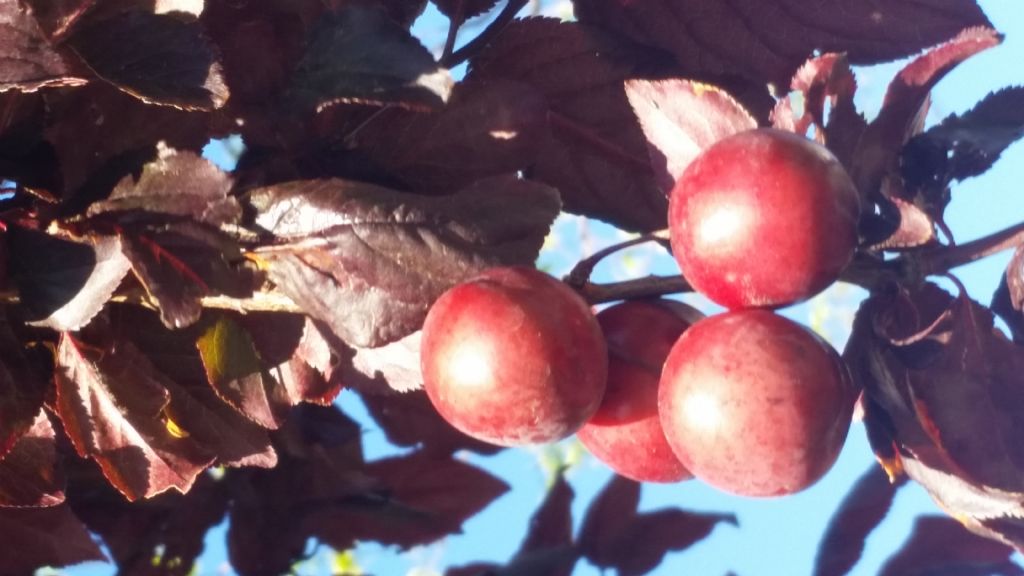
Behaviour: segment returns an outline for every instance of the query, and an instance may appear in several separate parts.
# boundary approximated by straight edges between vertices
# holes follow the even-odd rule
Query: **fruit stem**
[[[563,280],[567,284],[575,289],[579,290],[588,283],[595,267],[605,258],[621,250],[644,243],[653,241],[663,245],[668,236],[668,229],[642,235],[604,248],[585,258],[578,263]]]
[[[491,24],[476,37],[461,48],[455,51],[447,58],[441,58],[440,64],[448,68],[455,67],[476,54],[500,34],[522,8],[526,6],[529,0],[508,0],[507,4]]]
[[[586,282],[583,286],[574,287],[589,304],[597,304],[615,301],[657,297],[669,294],[685,292],[691,292],[692,288],[682,276],[658,276],[653,275],[642,278],[619,282],[604,284]]]

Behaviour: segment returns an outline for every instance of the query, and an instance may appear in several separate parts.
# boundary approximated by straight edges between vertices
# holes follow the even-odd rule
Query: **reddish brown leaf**
[[[815,139],[829,148],[846,167],[851,165],[853,152],[861,135],[867,126],[866,120],[856,109],[854,100],[857,84],[845,54],[830,53],[807,60],[793,77],[790,89],[800,96],[803,111],[799,118],[794,117],[793,96],[787,96],[778,102],[772,114],[773,125],[778,128],[792,131],[804,135],[813,127]],[[826,104],[830,106],[830,112],[826,118]]]
[[[79,454],[96,460],[113,486],[130,500],[150,497],[170,489],[187,492],[200,472],[213,462],[213,458],[192,439],[175,434],[166,421],[169,396],[165,383],[166,377],[157,372],[148,359],[129,343],[121,342],[111,349],[95,349],[64,334],[58,348],[56,361],[57,409],[65,430]]]
[[[21,437],[8,454],[0,459],[0,507],[10,506],[19,507],[46,507],[58,505],[64,501],[64,486],[65,480],[62,467],[57,459],[56,446],[54,430],[46,413],[41,410],[30,429]]]
[[[448,71],[437,64],[430,53],[403,27],[392,20],[382,11],[357,4],[348,4],[336,13],[323,17],[312,32],[305,53],[298,64],[292,87],[295,95],[303,101],[319,109],[341,102],[353,102],[421,107],[438,107],[447,101],[453,84]]]
[[[424,113],[395,108],[384,111],[356,130],[350,141],[357,150],[417,191],[448,194],[481,178],[514,172],[529,167],[537,156],[539,144],[547,137],[547,106],[542,95],[529,85],[501,80],[481,82],[461,82],[453,91],[450,101],[441,110]]]
[[[237,321],[244,327],[252,339],[263,366],[276,381],[283,385],[292,404],[309,402],[328,406],[340,391],[343,384],[341,379],[332,377],[339,361],[328,342],[313,321],[301,315],[272,313],[248,313],[237,317]]]
[[[251,337],[245,329],[225,314],[218,317],[204,332],[196,342],[209,382],[220,398],[235,408],[243,415],[265,428],[278,429],[288,414],[291,402],[287,389],[267,372],[255,348]]]
[[[841,576],[849,573],[862,555],[867,537],[883,520],[888,513],[898,489],[903,483],[890,481],[884,470],[879,466],[872,464],[866,472],[859,478],[833,515],[819,544],[815,563],[814,576]]]
[[[502,449],[470,437],[458,431],[439,415],[423,391],[417,391],[398,394],[385,391],[378,387],[372,385],[360,387],[359,392],[368,411],[381,428],[390,443],[400,446],[411,447],[420,447],[422,451],[439,458],[444,458],[460,450],[467,450],[484,454],[496,453]]]
[[[532,85],[548,99],[553,137],[542,144],[537,154],[538,162],[529,172],[530,177],[552,185],[560,191],[567,211],[602,219],[628,230],[651,230],[665,228],[667,200],[658,187],[647,156],[646,141],[626,98],[623,83],[626,79],[648,77],[651,61],[660,63],[658,56],[623,43],[614,37],[584,25],[542,18],[530,18],[513,22],[471,60],[469,78],[479,80],[506,79]]]
[[[87,17],[72,32],[67,42],[99,76],[128,93],[148,103],[167,105],[184,109],[207,110],[223,106],[229,94],[213,49],[195,18],[182,12],[156,13],[141,8],[112,13],[100,11],[98,17]]]
[[[119,235],[123,254],[131,264],[133,273],[159,307],[164,325],[169,328],[178,329],[192,325],[198,320],[202,312],[201,298],[211,292],[205,281],[181,259],[165,247],[164,243],[171,235],[164,234],[160,243],[147,234],[128,234]]]
[[[168,377],[163,383],[170,393],[170,403],[167,409],[168,418],[182,434],[186,434],[205,449],[216,455],[219,463],[226,466],[248,466],[271,467],[277,464],[278,457],[271,445],[267,430],[257,425],[220,399],[210,386],[195,342],[201,333],[199,327],[180,331],[167,331],[153,312],[133,306],[116,306],[112,311],[112,329],[117,339],[132,343],[145,353],[159,371]]]
[[[70,503],[74,511],[88,526],[90,530],[101,536],[121,574],[145,576],[185,576],[192,573],[195,560],[202,551],[207,531],[221,521],[227,509],[230,495],[226,482],[215,480],[207,473],[198,478],[196,483],[187,495],[168,493],[144,502],[128,503],[109,487],[96,486],[75,494]]]
[[[0,0],[0,93],[13,89],[25,92],[32,92],[44,87],[65,86],[75,86],[85,84],[88,79],[75,71],[64,56],[52,48],[29,11],[19,4],[19,0]]]
[[[949,72],[959,64],[970,57],[1001,42],[1001,36],[990,28],[972,28],[961,33],[954,39],[925,53],[906,66],[889,85],[882,108],[877,118],[868,126],[859,142],[851,169],[851,175],[860,190],[867,193],[877,190],[882,179],[886,174],[895,172],[900,151],[904,145],[917,131],[932,88]]]
[[[287,243],[258,250],[257,255],[268,263],[270,279],[311,317],[322,322],[350,346],[365,347],[381,346],[409,335],[420,327],[430,305],[444,290],[486,268],[498,265],[532,264],[559,208],[556,192],[545,186],[509,177],[481,181],[455,195],[432,197],[407,194],[367,184],[336,179],[292,182],[251,191],[250,200],[258,213],[256,223]]]
[[[105,214],[122,224],[130,222],[161,217],[165,220],[176,217],[186,218],[215,227],[237,223],[241,216],[241,207],[235,198],[228,196],[233,184],[232,177],[192,151],[178,151],[163,145],[158,145],[158,159],[145,165],[139,177],[127,176],[118,183],[107,200],[91,203],[86,214],[92,216]]]
[[[54,507],[21,509],[15,508],[0,508],[0,541],[5,542],[0,548],[0,570],[8,574],[30,574],[42,566],[62,567],[89,561],[105,561],[106,557],[90,536],[84,524],[78,519],[66,504]]]
[[[701,151],[722,138],[740,132],[757,128],[757,121],[726,92],[714,86],[679,79],[662,81],[627,81],[625,85],[626,94],[646,136],[648,152],[656,179],[663,193],[669,194],[678,178],[689,164]]]
[[[122,253],[122,244],[117,237],[93,237],[86,242],[74,242],[36,231],[11,226],[8,238],[12,249],[11,274],[20,294],[31,324],[59,330],[76,330],[86,325],[104,306],[129,270],[130,264]]]
[[[368,463],[364,473],[378,481],[382,489],[342,502],[339,509],[313,511],[306,521],[313,534],[336,547],[343,547],[353,539],[372,540],[405,548],[434,541],[446,535],[459,532],[463,522],[477,513],[509,489],[503,481],[472,465],[452,459],[436,459],[421,451],[409,455]]]
[[[643,2],[591,0],[574,0],[575,14],[582,22],[610,29],[637,41],[672,52],[690,75],[709,74],[736,74],[784,87],[798,66],[815,50],[826,52],[846,52],[853,64],[879,63],[913,54],[926,47],[947,40],[967,26],[989,25],[987,19],[973,0],[896,0],[883,3],[850,3],[843,0],[830,0],[809,6],[798,0],[738,0],[710,3],[693,0],[662,0]]]
[[[902,576],[912,574],[955,574],[959,573],[978,574],[1002,574],[1006,576],[1024,575],[1024,569],[1014,563],[1011,559],[1013,548],[973,535],[952,519],[938,516],[925,516],[917,519],[910,537],[901,549],[886,562],[879,572],[879,576]],[[956,572],[962,570],[973,569],[977,572]]]
[[[14,447],[17,440],[32,427],[42,406],[46,389],[46,385],[41,377],[32,367],[24,353],[23,345],[15,333],[8,318],[6,308],[0,307],[0,460]]]

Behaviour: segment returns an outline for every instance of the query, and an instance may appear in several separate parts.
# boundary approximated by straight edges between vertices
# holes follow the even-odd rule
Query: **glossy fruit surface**
[[[673,252],[686,278],[698,291],[727,308],[780,307],[810,298],[833,283],[851,259],[857,244],[857,224],[860,209],[858,193],[842,165],[827,149],[797,134],[771,129],[759,129],[733,135],[711,145],[691,163],[677,181],[670,198],[669,223]]]
[[[507,446],[553,442],[571,435],[597,410],[605,390],[607,375],[607,352],[602,332],[587,304],[565,284],[530,267],[495,268],[446,292],[433,304],[423,327],[421,362],[425,388],[434,406],[447,421],[466,434],[491,443]]]
[[[820,479],[833,466],[848,433],[855,397],[851,381],[842,360],[830,345],[803,327],[768,310],[732,311],[703,320],[688,329],[673,347],[664,367],[659,392],[659,413],[668,440],[679,459],[697,478],[723,491],[746,496],[775,496],[796,493]]]
[[[692,477],[672,451],[665,437],[658,414],[658,385],[663,364],[672,346],[685,329],[704,316],[699,311],[680,302],[660,299],[626,301],[603,310],[596,316],[607,341],[609,358],[607,391],[597,412],[577,434],[580,441],[597,458],[621,475],[638,481],[653,482],[675,482]]]

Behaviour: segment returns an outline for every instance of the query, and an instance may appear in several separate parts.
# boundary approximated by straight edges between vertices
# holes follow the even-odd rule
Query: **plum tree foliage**
[[[787,402],[789,421],[804,423],[800,399],[757,396],[771,378],[792,392],[810,378],[847,387],[813,425],[834,433],[832,445],[776,461],[737,429],[701,444],[713,460],[728,448],[731,474],[763,474],[764,466],[808,465],[812,482],[841,444],[856,397],[878,465],[867,473],[839,506],[818,550],[816,574],[845,574],[904,481],[920,483],[951,516],[922,518],[882,570],[886,574],[1023,574],[1009,557],[1024,541],[1024,223],[956,245],[944,221],[953,184],[986,172],[1024,131],[1024,87],[999,88],[966,113],[924,126],[930,90],[959,63],[1003,41],[974,0],[821,0],[810,4],[784,0],[573,0],[574,21],[520,15],[528,0],[430,0],[451,23],[443,49],[436,55],[409,31],[428,0],[0,0],[0,573],[18,575],[102,559],[124,574],[189,574],[210,529],[227,519],[226,547],[233,570],[242,575],[287,574],[313,541],[343,551],[364,540],[406,549],[447,537],[508,490],[506,482],[457,454],[493,454],[503,448],[458,430],[443,418],[423,390],[424,368],[437,365],[435,332],[460,321],[469,328],[462,341],[495,347],[487,356],[456,350],[475,369],[512,374],[527,365],[537,387],[550,370],[562,387],[584,373],[587,388],[564,391],[578,407],[554,431],[520,430],[517,437],[549,440],[573,433],[602,404],[608,361],[634,367],[645,379],[637,403],[616,384],[591,425],[629,420],[632,409],[649,419],[643,439],[665,436],[678,459],[660,479],[716,482],[676,436],[692,425],[663,398],[653,417],[662,358],[621,339],[647,337],[660,350],[723,321],[690,317],[647,334],[628,319],[608,320],[603,337],[591,315],[598,304],[623,301],[641,311],[655,298],[692,290],[685,257],[680,275],[596,283],[590,273],[604,256],[639,242],[654,242],[682,253],[694,248],[668,211],[673,188],[714,144],[770,132],[804,150],[828,150],[828,178],[807,175],[788,152],[753,163],[723,161],[672,207],[673,215],[701,205],[716,178],[765,203],[728,233],[745,235],[741,253],[710,273],[741,280],[755,271],[763,287],[800,275],[801,255],[826,254],[827,270],[802,271],[814,281],[781,299],[729,301],[733,316],[757,317],[764,348],[731,333],[772,369],[735,405],[756,409]],[[581,559],[624,576],[649,573],[668,552],[688,548],[736,516],[671,508],[638,512],[641,484],[617,475],[590,504],[574,534],[571,487],[558,476],[517,554],[504,565],[480,563],[448,570],[448,575],[568,575]],[[564,280],[537,279],[503,315],[469,306],[460,295],[495,271],[533,267],[554,219],[562,211],[604,221],[639,236],[582,260]],[[868,289],[841,357],[798,327],[781,328],[770,307],[800,299],[839,279]],[[1016,250],[990,306],[939,288],[931,279],[1001,250]],[[873,119],[856,109],[854,67],[907,58]],[[671,374],[700,373],[707,391],[720,392],[732,373],[760,379],[763,372],[690,346]],[[343,388],[355,390],[400,456],[364,458],[360,426],[333,402]],[[842,180],[841,214],[797,209],[800,190]],[[221,170],[200,155],[208,141],[238,135],[246,147],[233,171]],[[783,371],[773,350],[792,360],[788,329],[822,357]],[[782,175],[799,185],[775,197],[753,184]],[[433,303],[447,299],[450,322],[423,330]],[[493,410],[521,384],[511,378],[477,411]],[[994,328],[997,314],[1011,333]]]

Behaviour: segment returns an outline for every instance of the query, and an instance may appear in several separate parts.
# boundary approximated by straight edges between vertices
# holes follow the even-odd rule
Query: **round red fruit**
[[[730,309],[757,307],[777,308],[810,298],[834,282],[852,258],[856,245],[860,204],[857,190],[842,165],[826,148],[797,134],[771,129],[760,129],[735,134],[711,145],[692,162],[677,181],[670,197],[669,222],[672,250],[684,274],[693,287],[712,300]]]
[[[699,322],[686,331],[672,348],[664,367],[659,390],[659,411],[667,439],[682,463],[699,479],[723,491],[746,496],[778,496],[798,492],[820,479],[833,465],[847,436],[856,395],[844,363],[827,342],[790,320],[764,310],[731,311]]]
[[[553,442],[573,434],[597,410],[605,390],[607,377],[607,352],[602,332],[587,304],[570,287],[543,273],[528,267],[494,268],[445,292],[433,305],[423,327],[421,361],[425,390],[437,410],[450,424],[468,435],[493,444],[508,446]]]
[[[628,301],[605,309],[596,316],[607,341],[609,358],[607,391],[597,412],[577,434],[580,441],[596,457],[622,476],[644,482],[676,482],[692,477],[672,451],[665,437],[658,414],[658,385],[663,364],[672,346],[685,329],[703,317],[699,311],[681,302],[660,299]]]

